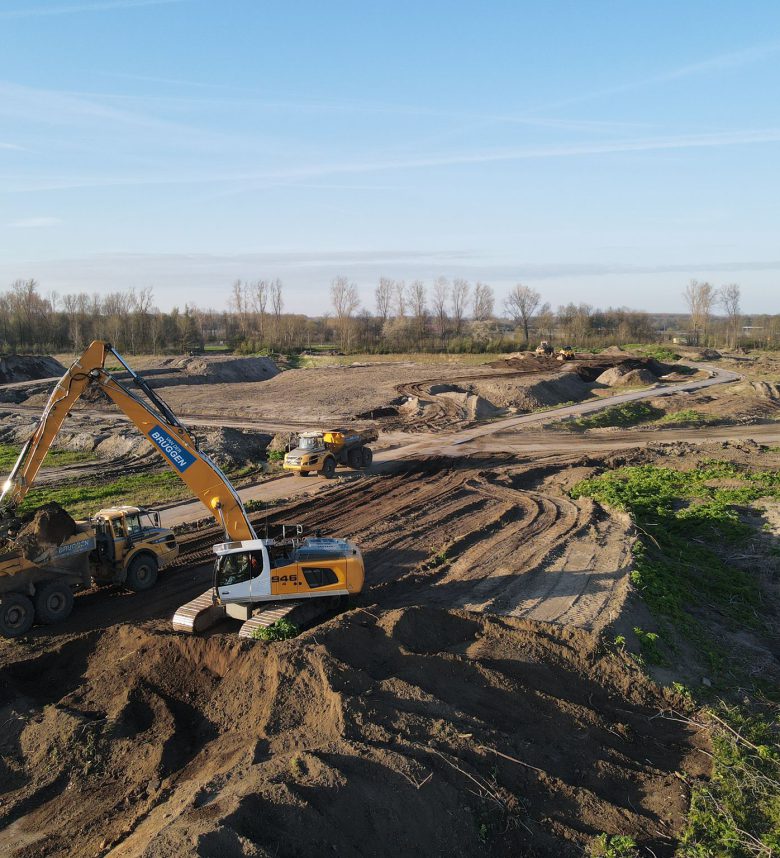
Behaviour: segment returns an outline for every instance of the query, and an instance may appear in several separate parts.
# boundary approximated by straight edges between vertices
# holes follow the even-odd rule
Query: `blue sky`
[[[0,289],[17,277],[38,278],[43,290],[103,292],[152,285],[158,305],[224,306],[233,279],[283,278],[288,309],[311,314],[327,310],[329,279],[342,273],[355,279],[370,310],[378,276],[429,280],[439,275],[488,281],[500,299],[516,281],[534,286],[553,306],[570,301],[671,311],[683,310],[681,291],[689,278],[741,283],[746,312],[780,312],[780,2],[398,2],[271,3],[234,0],[0,0]]]

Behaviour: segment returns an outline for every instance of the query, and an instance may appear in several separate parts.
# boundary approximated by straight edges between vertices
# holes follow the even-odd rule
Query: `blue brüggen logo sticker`
[[[195,457],[170,436],[159,426],[155,426],[149,434],[150,439],[155,443],[168,460],[176,467],[179,472],[183,472],[195,461]]]

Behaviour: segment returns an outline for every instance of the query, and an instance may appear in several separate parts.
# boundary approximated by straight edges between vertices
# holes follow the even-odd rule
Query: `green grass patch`
[[[679,411],[667,414],[659,418],[657,422],[661,425],[678,426],[705,426],[714,425],[722,421],[711,415],[706,415],[694,409],[684,409]]]
[[[638,858],[639,854],[636,842],[632,837],[625,835],[608,835],[605,832],[594,839],[591,844],[589,851],[591,858]]]
[[[624,350],[644,355],[655,359],[661,362],[674,362],[680,359],[680,355],[668,347],[656,344],[629,344],[621,346]]]
[[[739,508],[763,497],[780,499],[780,473],[712,460],[686,472],[649,465],[623,468],[579,483],[570,491],[573,497],[587,496],[631,513],[642,536],[635,544],[632,580],[660,622],[661,636],[634,628],[646,662],[659,662],[663,657],[659,645],[671,624],[696,645],[713,670],[716,686],[724,687],[722,677],[736,670],[717,634],[721,626],[762,628],[764,607],[755,575],[723,559],[751,539],[754,530],[740,519]],[[780,721],[776,703],[747,696],[742,685],[736,692],[737,706],[720,700],[702,712],[713,742],[713,771],[710,781],[693,781],[691,807],[677,854],[686,858],[743,858],[776,855],[780,849]],[[694,703],[692,693],[675,682],[676,688]],[[747,677],[746,684],[760,685],[762,681]],[[711,632],[706,616],[715,619]]]
[[[628,511],[645,537],[635,544],[632,580],[656,613],[689,630],[697,626],[689,610],[690,606],[709,605],[733,623],[756,626],[759,596],[756,582],[751,574],[725,561],[717,547],[744,545],[752,531],[741,521],[736,507],[764,497],[780,498],[780,474],[775,471],[754,471],[726,462],[711,461],[693,470],[681,471],[649,465],[623,468],[577,484],[571,491],[572,497],[589,496],[604,504]]]
[[[157,472],[127,475],[109,483],[99,484],[79,484],[57,488],[44,487],[30,490],[18,512],[25,514],[48,502],[58,502],[75,518],[86,517],[93,514],[102,507],[126,504],[131,505],[152,505],[193,497],[190,489],[171,470]]]
[[[91,452],[78,452],[55,449],[51,449],[44,460],[43,467],[51,467],[68,465],[83,462],[96,460],[97,456]],[[16,462],[21,448],[14,445],[0,444],[0,472],[8,473]]]
[[[293,638],[299,634],[299,630],[297,626],[289,620],[283,618],[267,627],[261,627],[255,630],[252,634],[253,639],[269,642],[285,640]]]
[[[612,406],[593,414],[567,421],[566,426],[575,430],[585,430],[595,428],[620,427],[628,427],[656,420],[663,415],[663,411],[644,402],[638,401]]]

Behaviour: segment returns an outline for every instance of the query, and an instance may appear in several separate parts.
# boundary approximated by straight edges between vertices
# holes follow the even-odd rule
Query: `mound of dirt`
[[[508,618],[479,618],[465,613],[422,608],[382,612],[375,608],[342,615],[291,641],[264,646],[221,634],[197,640],[156,629],[120,626],[63,642],[58,649],[21,660],[6,669],[0,702],[6,726],[2,748],[5,787],[1,815],[0,852],[26,857],[105,854],[117,846],[122,855],[198,856],[409,855],[580,856],[599,832],[630,835],[651,854],[670,857],[687,807],[687,790],[675,772],[694,777],[707,771],[707,760],[688,725],[658,717],[659,711],[683,703],[657,688],[625,654],[605,652],[594,635]]]
[[[0,549],[4,552],[19,552],[32,561],[50,546],[59,546],[68,538],[77,532],[78,528],[73,518],[57,502],[51,502],[38,508],[32,517],[10,522],[9,533],[16,533],[12,538],[4,539]]]
[[[77,532],[77,527],[76,523],[69,513],[56,502],[50,502],[38,508],[30,521],[25,524],[19,532],[19,537],[23,539],[31,538],[40,544],[54,545],[59,546],[63,541]]]
[[[612,387],[635,386],[652,384],[658,382],[658,377],[648,369],[644,368],[632,368],[622,365],[612,367],[601,374],[596,380],[597,383]]]
[[[65,371],[65,367],[52,357],[44,356],[9,355],[0,355],[0,384],[14,383],[61,376]]]
[[[187,376],[202,377],[209,383],[254,382],[266,380],[280,374],[276,364],[269,357],[186,357],[174,362],[173,366],[182,370]]]
[[[271,435],[267,433],[227,428],[212,429],[199,437],[200,445],[220,467],[253,464],[265,458],[267,448],[272,439]]]
[[[563,371],[559,375],[528,383],[518,383],[518,379],[493,379],[475,383],[474,387],[478,393],[497,407],[512,408],[522,412],[534,410],[541,407],[574,401],[580,401],[591,396],[591,387],[577,376],[576,372]]]

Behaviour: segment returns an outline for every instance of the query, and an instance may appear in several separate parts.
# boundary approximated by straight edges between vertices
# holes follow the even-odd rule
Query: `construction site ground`
[[[210,586],[212,546],[221,535],[209,521],[181,534],[182,556],[147,595],[107,587],[84,592],[67,622],[0,645],[0,773],[0,853],[22,858],[55,855],[175,856],[436,855],[582,855],[599,833],[632,835],[648,855],[671,856],[688,808],[688,781],[709,773],[708,740],[693,726],[662,715],[685,703],[650,680],[629,655],[604,643],[632,624],[650,628],[652,621],[628,582],[635,531],[628,517],[567,492],[580,479],[625,464],[661,464],[681,468],[712,457],[776,467],[780,428],[772,392],[771,368],[759,379],[726,361],[630,391],[629,397],[680,399],[690,408],[720,402],[724,425],[705,428],[638,428],[570,433],[543,428],[557,415],[522,407],[573,370],[539,364],[481,368],[381,367],[383,382],[367,396],[364,367],[334,369],[328,382],[346,420],[380,408],[381,445],[370,474],[346,472],[336,481],[288,476],[264,480],[244,490],[246,498],[269,503],[251,515],[258,531],[265,522],[288,521],[357,540],[366,557],[367,588],[355,603],[292,640],[268,645],[238,640],[230,621],[198,639],[170,631],[173,610]],[[324,399],[322,370],[287,371],[263,381],[190,384],[218,411],[235,409],[236,432],[270,436],[288,413],[313,424]],[[13,442],[40,403],[26,400],[1,404],[5,442]],[[164,511],[168,524],[203,518],[198,505],[179,504]],[[85,434],[96,416],[110,426],[104,408],[91,404],[73,418]],[[80,463],[76,480],[124,461],[122,453],[105,461]],[[467,397],[485,396],[491,384],[493,413],[480,419]],[[601,404],[593,387],[570,410],[577,414]],[[176,409],[186,394],[173,385],[160,391]],[[671,383],[704,384],[685,393]],[[153,467],[139,446],[139,468]],[[127,427],[105,428],[121,439]]]

